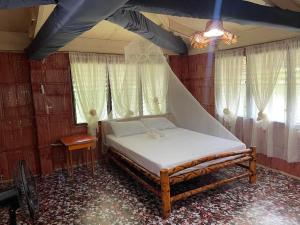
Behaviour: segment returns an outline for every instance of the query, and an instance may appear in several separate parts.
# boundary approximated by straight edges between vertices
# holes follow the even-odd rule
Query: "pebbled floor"
[[[197,195],[184,201],[177,202],[173,207],[171,217],[165,221],[160,218],[160,201],[153,195],[139,186],[116,166],[97,165],[97,174],[94,178],[84,167],[75,170],[74,180],[69,179],[64,172],[58,172],[49,177],[37,179],[40,201],[40,216],[34,224],[61,225],[92,225],[143,224],[147,225],[170,224],[181,224],[190,225],[194,224],[247,225],[285,225],[300,224],[300,181],[264,168],[258,168],[258,180],[256,185],[248,185],[248,179],[243,179],[234,183]],[[174,193],[195,185],[203,184],[232,173],[239,172],[239,169],[231,169],[227,171],[222,171],[214,175],[207,176],[182,185],[175,186]],[[30,220],[26,219],[26,215],[22,209],[18,211],[18,225],[33,224]],[[0,225],[8,224],[8,214],[7,209],[0,209]]]

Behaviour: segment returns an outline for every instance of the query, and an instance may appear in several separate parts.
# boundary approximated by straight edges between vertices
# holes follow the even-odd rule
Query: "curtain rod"
[[[124,54],[119,54],[111,53],[113,54],[107,53],[103,53],[93,52],[89,52],[75,51],[60,51],[56,53],[73,53],[71,52],[78,53],[90,53],[102,55],[108,55],[121,56],[125,56],[125,52]],[[168,57],[171,55],[167,54],[163,54],[163,55]]]

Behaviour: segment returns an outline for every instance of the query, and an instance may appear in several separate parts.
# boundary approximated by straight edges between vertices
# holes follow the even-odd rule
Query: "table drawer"
[[[82,149],[89,148],[94,144],[92,143],[83,143],[85,144],[80,144],[68,146],[68,150],[77,150]]]

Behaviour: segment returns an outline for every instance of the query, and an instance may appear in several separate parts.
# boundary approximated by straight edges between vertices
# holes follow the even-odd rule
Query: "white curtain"
[[[288,162],[300,162],[300,40],[292,40],[287,42],[289,49],[289,61],[288,59],[289,77],[288,81],[289,83],[288,93],[289,105],[287,111],[288,111],[287,120],[287,135],[288,133],[287,139],[286,152],[285,156],[286,156]]]
[[[225,124],[229,129],[233,133],[235,133],[236,120],[239,108],[240,100],[241,88],[241,84],[243,76],[244,70],[244,49],[238,49],[236,50],[232,50],[217,52],[215,58],[215,90],[217,113],[221,116],[222,120],[224,119]]]
[[[268,116],[265,112],[265,110],[272,97],[274,91],[278,80],[279,74],[286,63],[286,45],[282,41],[277,43],[265,44],[246,48],[247,64],[247,71],[250,91],[258,112],[253,121],[252,138],[252,145],[257,145],[257,151],[271,157],[274,156],[273,129],[273,123],[269,122]],[[265,145],[261,144],[262,137],[265,141]]]
[[[252,96],[256,105],[258,110],[257,121],[261,122],[262,125],[265,129],[267,125],[267,116],[264,111],[271,98],[275,88],[278,78],[280,72],[285,64],[286,60],[286,45],[281,42],[275,43],[254,46],[246,48],[247,62],[247,67],[248,79]]]
[[[147,115],[155,115],[162,114],[166,113],[167,103],[168,80],[170,75],[169,67],[165,67],[166,58],[162,55],[157,53],[157,49],[153,45],[148,42],[144,40],[140,40],[131,43],[125,47],[125,61],[128,66],[130,71],[129,73],[138,74],[141,83],[142,95],[140,101],[144,103],[141,106],[141,110],[142,114]]]
[[[168,84],[168,71],[164,65],[160,63],[140,63],[139,67],[141,78],[144,108],[143,114],[148,115],[147,114],[154,115],[162,114],[166,113],[166,103]]]
[[[110,87],[111,89],[112,106],[113,118],[126,118],[139,115],[139,83],[138,74],[133,71],[130,66],[125,64],[125,60],[124,56],[114,56],[112,55],[107,57]]]
[[[269,44],[265,44],[246,48],[246,67],[247,71],[246,76],[242,75],[241,89],[238,118],[236,124],[236,130],[235,134],[248,145],[256,145],[258,152],[271,157],[279,158],[291,163],[300,161],[300,40],[294,39],[292,40],[282,41]],[[216,56],[216,102],[218,114],[222,115],[226,101],[224,95],[230,95],[226,89],[226,81],[217,76],[220,74],[219,60],[218,57],[226,58],[225,52],[222,56],[220,54]]]
[[[88,131],[90,135],[95,135],[98,127],[98,122],[106,109],[107,95],[106,87],[107,85],[106,60],[105,56],[100,55],[91,53],[70,53],[69,57],[71,66],[72,78],[75,92],[75,98],[80,106],[81,112],[83,117],[88,124]]]

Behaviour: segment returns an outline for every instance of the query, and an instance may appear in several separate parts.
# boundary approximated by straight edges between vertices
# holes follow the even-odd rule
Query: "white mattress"
[[[117,137],[113,135],[107,135],[106,137],[108,146],[112,147],[149,171],[159,176],[160,176],[160,169],[168,169],[190,161],[218,153],[245,149],[247,147],[243,143],[204,134],[180,128],[170,129],[162,130],[165,136],[157,139],[152,138],[147,134],[141,134],[123,137]],[[196,167],[179,172],[182,173],[201,167],[205,167],[214,163],[224,161],[230,158],[235,158],[236,156],[212,161],[208,163],[204,163]]]

